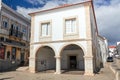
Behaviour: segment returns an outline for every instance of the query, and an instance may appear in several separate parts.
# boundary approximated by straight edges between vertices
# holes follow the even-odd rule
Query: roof
[[[106,38],[100,35],[97,36],[104,40],[106,39]]]
[[[38,13],[49,11],[58,9],[68,7],[77,5],[84,4],[89,3],[87,2],[92,2],[92,0],[87,0],[89,1],[84,1],[79,3],[73,4],[66,4],[53,8],[42,10],[34,12],[29,13],[29,15],[32,15]]]
[[[109,48],[116,48],[116,46],[109,46]]]

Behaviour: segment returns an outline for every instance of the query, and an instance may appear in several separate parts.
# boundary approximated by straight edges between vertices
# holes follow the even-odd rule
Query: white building
[[[26,18],[20,14],[9,7],[0,0],[0,45],[1,43],[0,48],[0,61],[3,61],[1,62],[0,66],[1,66],[2,66],[2,68],[0,67],[0,70],[1,70],[6,69],[11,67],[12,66],[14,65],[10,63],[13,61],[14,61],[14,62],[19,64],[24,62],[28,62],[29,50],[30,33],[30,20]],[[3,66],[1,65],[2,63],[4,63]]]
[[[114,53],[115,55],[116,50],[116,46],[109,46],[109,56],[112,57],[113,57]]]
[[[109,54],[108,53],[108,43],[106,38],[99,35],[98,34],[98,38],[100,46],[100,52],[102,57],[101,58],[101,64],[103,64],[103,67],[105,65],[107,58]]]
[[[34,73],[40,71],[52,69],[54,69],[56,74],[60,74],[61,72],[61,70],[65,70],[78,69],[85,72],[85,75],[93,75],[95,71],[96,73],[97,68],[100,68],[100,58],[99,60],[100,55],[98,52],[98,46],[99,46],[97,38],[98,32],[97,27],[94,10],[93,6],[92,1],[88,1],[84,2],[75,4],[69,4],[50,9],[44,10],[43,10],[36,12],[30,13],[31,17],[31,38],[30,47],[29,70]]]

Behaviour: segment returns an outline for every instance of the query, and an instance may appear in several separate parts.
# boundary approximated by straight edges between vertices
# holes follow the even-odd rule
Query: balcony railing
[[[14,29],[10,29],[9,31],[9,35],[12,36],[19,38],[22,38],[23,37],[23,33],[19,31]]]

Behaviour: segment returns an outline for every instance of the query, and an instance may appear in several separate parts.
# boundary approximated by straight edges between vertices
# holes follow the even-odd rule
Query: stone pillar
[[[55,74],[61,74],[61,61],[60,56],[55,56],[56,60],[56,70]]]
[[[34,58],[29,58],[29,71],[32,73],[36,73],[36,59]]]
[[[93,57],[91,56],[84,56],[85,64],[85,71],[84,75],[87,75],[94,76],[93,69]]]

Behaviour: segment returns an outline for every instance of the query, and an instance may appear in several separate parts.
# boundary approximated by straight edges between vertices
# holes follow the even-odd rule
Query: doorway
[[[70,66],[69,64],[70,69],[77,69],[77,61],[76,56],[70,56],[69,58],[70,64],[69,62]]]

